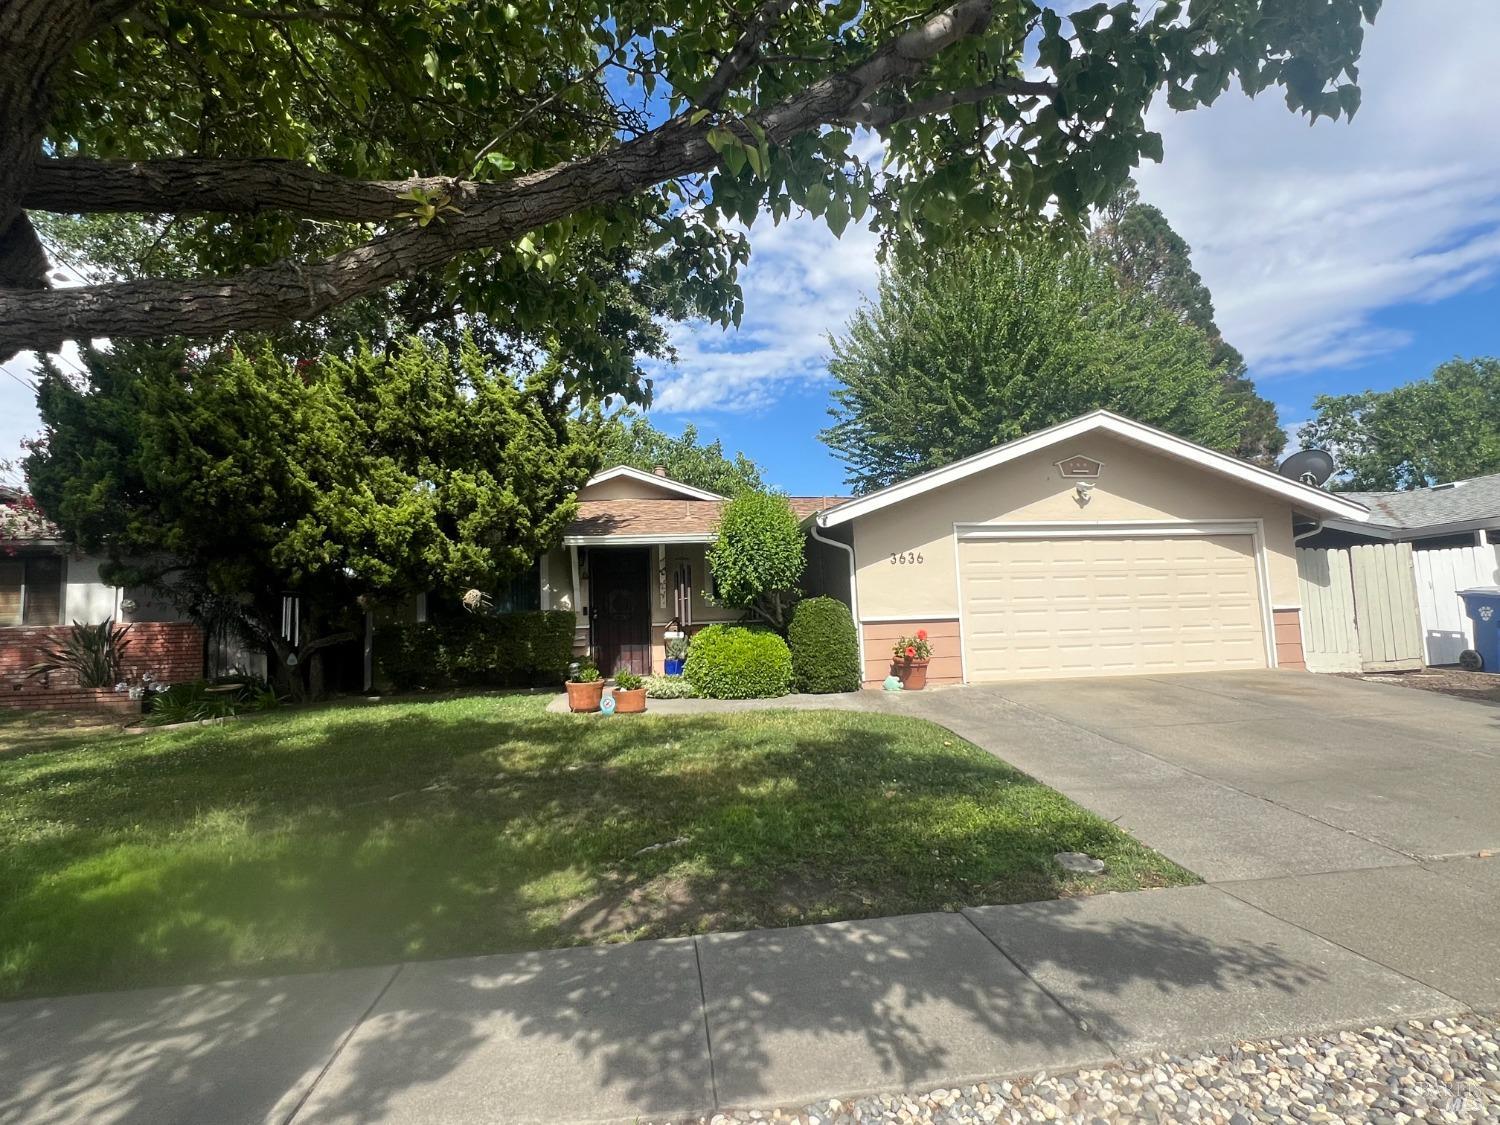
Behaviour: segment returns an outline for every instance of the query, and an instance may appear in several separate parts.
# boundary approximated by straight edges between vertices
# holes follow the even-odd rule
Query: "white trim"
[[[689,498],[710,501],[722,501],[728,499],[725,496],[679,482],[625,465],[618,465],[594,475],[585,484],[585,488],[622,477],[644,483],[648,483]]]
[[[690,544],[709,543],[713,541],[713,536],[709,533],[676,533],[672,534],[600,535],[573,535],[564,537],[563,544],[570,547],[601,547],[654,546],[669,544]]]
[[[539,558],[539,608],[543,611],[548,611],[551,607],[550,570],[549,565],[549,552],[543,551]]]
[[[576,545],[569,545],[571,577],[571,609],[576,618],[582,614],[579,551]]]
[[[1273,612],[1300,612],[1302,607],[1299,605],[1277,604],[1273,604],[1271,608]]]
[[[1145,425],[1102,410],[1082,416],[950,464],[879,491],[837,505],[817,514],[817,521],[822,528],[835,526],[1043,449],[1095,432],[1102,432],[1216,472],[1311,509],[1363,523],[1370,514],[1362,505]]]
[[[960,546],[965,541],[1017,539],[1090,538],[1131,538],[1143,536],[1173,538],[1242,535],[1250,536],[1254,554],[1267,668],[1278,668],[1274,631],[1274,607],[1271,598],[1263,518],[1216,521],[1123,520],[1086,522],[1072,521],[1019,521],[1003,524],[953,524],[953,552],[955,563],[955,592],[958,598],[960,643],[963,682],[968,684]]]
[[[924,614],[920,613],[891,616],[879,616],[861,618],[861,624],[914,623],[948,621],[959,621],[959,613],[938,613]]]
[[[996,524],[978,524],[954,523],[954,532],[960,540],[1008,538],[1089,538],[1153,536],[1158,537],[1182,537],[1251,534],[1262,521],[1257,519],[1206,521],[1122,520],[1087,521],[1018,521]]]
[[[954,591],[958,613],[958,628],[960,647],[961,683],[966,684],[970,683],[967,661],[966,624],[963,613],[964,601],[961,564],[960,538],[957,524],[954,525],[952,552],[954,566]]]

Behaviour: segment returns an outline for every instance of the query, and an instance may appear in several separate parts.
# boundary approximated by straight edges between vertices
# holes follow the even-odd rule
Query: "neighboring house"
[[[1324,532],[1303,542],[1302,546],[1339,547],[1378,542],[1410,542],[1416,550],[1475,546],[1500,545],[1500,473],[1400,492],[1344,492],[1339,494],[1363,505],[1371,511],[1367,522],[1353,522],[1336,518],[1324,520]]]
[[[809,535],[809,589],[850,603],[860,630],[866,684],[878,685],[889,672],[891,646],[898,636],[926,629],[935,647],[929,678],[934,683],[1182,671],[1304,666],[1294,533],[1333,519],[1359,526],[1369,513],[1358,503],[1101,410],[858,498],[792,497]],[[615,468],[598,474],[580,494],[580,510],[559,549],[542,560],[536,578],[541,608],[573,608],[579,615],[578,651],[591,647],[601,670],[660,668],[662,631],[673,618],[690,627],[737,616],[706,602],[704,551],[724,498],[633,469]]]
[[[127,590],[104,583],[98,574],[101,560],[69,551],[58,528],[45,518],[26,494],[12,488],[0,488],[0,705],[41,707],[67,704],[73,687],[61,674],[28,678],[25,672],[40,660],[42,647],[60,640],[72,623],[95,624],[111,619],[132,625],[124,672],[132,680],[147,672],[166,682],[190,681],[203,675],[203,637],[200,629],[180,617],[171,606],[154,602],[147,591]]]

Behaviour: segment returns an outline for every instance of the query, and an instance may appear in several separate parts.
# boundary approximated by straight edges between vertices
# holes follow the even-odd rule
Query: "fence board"
[[[1296,553],[1301,596],[1304,657],[1309,672],[1359,672],[1361,663],[1348,551],[1313,549],[1298,549]]]
[[[1365,670],[1387,670],[1423,667],[1424,651],[1416,598],[1412,547],[1406,543],[1356,546],[1350,554],[1355,583],[1356,627],[1359,635],[1362,666]]]
[[[1427,663],[1436,665],[1456,663],[1459,655],[1464,649],[1473,647],[1472,623],[1464,612],[1456,591],[1469,587],[1500,584],[1500,547],[1483,546],[1414,552],[1418,612]]]
[[[1319,672],[1402,669],[1423,667],[1425,655],[1421,605],[1413,552],[1410,544],[1380,544],[1341,549],[1298,549],[1297,557],[1302,608],[1304,654],[1309,670]]]

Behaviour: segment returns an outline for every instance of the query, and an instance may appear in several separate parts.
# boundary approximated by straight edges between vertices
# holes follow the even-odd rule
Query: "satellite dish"
[[[1334,473],[1336,465],[1332,455],[1322,449],[1308,449],[1291,455],[1280,464],[1277,471],[1280,475],[1314,487],[1321,487]]]

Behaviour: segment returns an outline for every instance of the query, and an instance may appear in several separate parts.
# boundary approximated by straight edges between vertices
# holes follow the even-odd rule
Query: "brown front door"
[[[591,639],[595,662],[603,675],[608,677],[624,667],[640,675],[651,672],[649,580],[649,548],[610,548],[590,550],[589,571]]]

